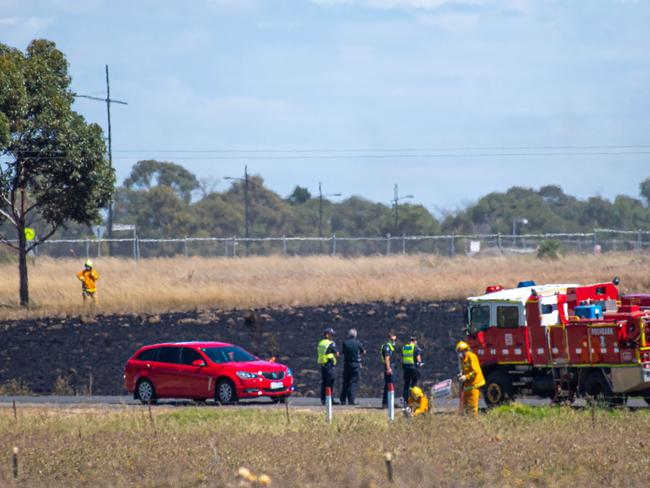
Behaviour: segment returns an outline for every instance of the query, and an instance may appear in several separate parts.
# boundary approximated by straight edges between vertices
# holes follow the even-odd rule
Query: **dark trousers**
[[[347,402],[352,405],[356,400],[356,395],[360,373],[360,364],[356,363],[344,365],[343,376],[343,383],[340,398],[341,405]]]
[[[335,380],[335,369],[333,365],[326,365],[321,367],[321,401],[324,405],[325,402],[326,390],[327,387],[333,388]]]
[[[403,398],[406,405],[408,399],[411,387],[417,386],[417,383],[420,377],[419,371],[414,367],[404,367],[403,371],[404,377],[404,381]]]
[[[386,407],[388,404],[388,387],[389,383],[394,385],[394,378],[393,374],[389,374],[385,372],[384,375],[384,386],[382,400],[382,407]]]

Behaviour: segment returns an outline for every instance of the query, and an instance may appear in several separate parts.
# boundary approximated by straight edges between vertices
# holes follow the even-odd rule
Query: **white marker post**
[[[332,388],[327,386],[326,391],[325,403],[326,411],[326,419],[328,424],[332,423],[333,412],[332,411]]]
[[[388,386],[387,399],[388,420],[391,422],[394,421],[395,416],[394,401],[395,395],[394,384],[389,382]]]

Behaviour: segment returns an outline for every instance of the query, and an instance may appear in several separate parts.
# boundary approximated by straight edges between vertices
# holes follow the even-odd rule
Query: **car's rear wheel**
[[[222,379],[217,382],[216,388],[215,399],[217,403],[224,404],[229,404],[237,402],[236,392],[233,384],[230,380],[226,379]]]
[[[136,388],[136,394],[137,398],[144,404],[153,404],[157,402],[154,386],[148,379],[144,379],[139,381]]]

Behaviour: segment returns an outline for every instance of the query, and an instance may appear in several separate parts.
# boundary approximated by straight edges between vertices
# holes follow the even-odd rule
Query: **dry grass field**
[[[370,487],[505,486],[516,487],[547,486],[647,486],[650,471],[645,454],[650,423],[650,411],[595,410],[595,414],[563,407],[526,407],[521,405],[496,409],[476,420],[462,418],[448,412],[415,419],[399,418],[389,426],[382,411],[336,411],[333,425],[326,425],[322,413],[292,408],[289,424],[283,407],[228,409],[213,407],[155,407],[150,418],[147,407],[108,409],[19,408],[15,421],[11,407],[0,408],[0,485],[25,487],[48,486],[232,487],[267,486],[263,483],[244,481],[237,473],[242,466],[256,476],[267,475],[273,487]],[[385,453],[393,455],[394,485],[386,480]],[[13,446],[18,447],[18,478],[14,481],[11,454]]]
[[[540,260],[532,256],[489,257],[473,258],[466,257],[448,258],[430,255],[355,258],[309,257],[193,258],[170,258],[131,260],[105,258],[95,259],[96,268],[102,277],[99,283],[99,311],[106,313],[138,312],[158,312],[199,308],[242,308],[276,306],[306,306],[345,302],[358,303],[372,301],[457,299],[482,292],[487,284],[497,283],[512,287],[521,279],[533,279],[539,282],[567,282],[586,283],[609,280],[616,274],[622,278],[622,291],[650,291],[650,254],[621,253],[596,256],[568,256],[555,261]],[[0,265],[0,317],[8,318],[29,315],[46,315],[81,312],[80,284],[74,275],[83,265],[79,260],[39,258],[30,264],[29,279],[33,310],[26,313],[17,308],[18,268],[12,263]]]

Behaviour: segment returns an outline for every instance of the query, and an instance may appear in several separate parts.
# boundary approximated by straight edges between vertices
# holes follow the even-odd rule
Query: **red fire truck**
[[[613,405],[623,403],[627,396],[642,396],[650,405],[650,294],[638,294],[619,296],[618,285],[619,281],[616,277],[613,282],[588,285],[564,284],[536,285],[532,282],[521,282],[517,288],[505,289],[497,285],[488,287],[485,295],[468,298],[466,333],[467,340],[478,355],[486,378],[484,397],[487,404],[492,406],[525,394],[571,401],[577,396],[594,398]]]

